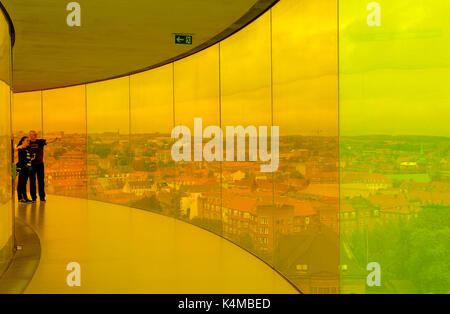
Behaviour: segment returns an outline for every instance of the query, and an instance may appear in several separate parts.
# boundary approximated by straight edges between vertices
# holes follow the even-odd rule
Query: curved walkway
[[[93,201],[55,196],[50,196],[47,203],[40,203],[29,205],[20,205],[17,209],[17,215],[33,228],[39,236],[42,248],[40,264],[32,280],[25,293],[188,293],[298,293],[295,289],[283,278],[264,263],[245,251],[218,236],[186,223],[167,217],[144,211],[122,206]],[[65,268],[71,261],[81,264],[81,287],[70,288],[66,283],[66,278],[69,273]]]

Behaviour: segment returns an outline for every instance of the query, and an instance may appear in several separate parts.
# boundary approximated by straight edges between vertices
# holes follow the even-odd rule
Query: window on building
[[[296,265],[297,272],[298,271],[308,271],[308,265]]]

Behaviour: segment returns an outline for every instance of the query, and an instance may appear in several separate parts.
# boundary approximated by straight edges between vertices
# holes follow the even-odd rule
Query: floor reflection
[[[45,218],[45,210],[46,204],[45,202],[42,202],[38,203],[30,203],[32,204],[18,203],[18,204],[16,212],[16,215],[24,219],[31,224],[40,228],[41,230],[43,226]]]
[[[42,254],[39,268],[25,293],[298,293],[283,277],[258,259],[229,242],[213,234],[186,223],[157,214],[121,206],[73,198],[50,196],[48,202],[17,206],[17,216],[23,219],[38,233],[42,248]],[[71,261],[81,264],[82,283],[81,287],[69,288],[65,281],[69,273],[65,268]]]

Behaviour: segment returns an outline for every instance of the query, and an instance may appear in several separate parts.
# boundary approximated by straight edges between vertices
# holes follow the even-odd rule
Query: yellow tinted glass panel
[[[340,5],[340,49],[341,185],[341,228],[342,264],[347,266],[342,273],[342,293],[448,293],[450,286],[447,275],[450,250],[447,228],[450,224],[449,136],[450,90],[448,86],[450,74],[450,25],[447,18],[450,2],[443,0],[430,1],[382,0],[369,4],[360,0],[349,0]],[[365,283],[366,268],[381,274],[381,282],[376,276]]]
[[[221,43],[221,100],[222,128],[225,132],[227,126],[241,126],[246,127],[271,126],[272,121],[271,102],[271,58],[270,11],[247,27]],[[222,206],[223,234],[227,238],[256,254],[269,263],[273,262],[274,239],[272,226],[273,220],[273,196],[272,173],[260,173],[260,165],[256,162],[249,162],[249,140],[247,137],[246,152],[246,162],[236,162],[237,149],[235,149],[235,161],[227,161],[223,163]]]
[[[43,119],[45,135],[45,139],[52,142],[45,149],[46,183],[47,192],[53,194],[87,198],[87,184],[86,117],[86,100],[85,85],[80,86],[46,91],[43,92]]]
[[[173,127],[173,66],[171,64],[159,68],[131,76],[131,128],[133,134],[148,134],[153,133],[170,134]]]
[[[219,45],[214,46],[194,55],[179,61],[175,62],[175,124],[188,126],[193,131],[194,118],[198,117],[202,118],[204,126],[220,125],[220,114],[219,95],[220,91],[219,80]]]
[[[175,124],[186,126],[191,130],[191,135],[194,136],[194,118],[201,118],[203,131],[208,126],[220,126],[220,104],[219,95],[220,91],[219,80],[219,46],[217,45],[175,63]],[[177,180],[182,187],[181,204],[181,212],[190,222],[203,227],[218,234],[222,234],[222,214],[220,206],[220,194],[221,166],[220,162],[183,162],[177,164],[178,176]],[[203,147],[210,139],[206,137],[203,141]]]
[[[275,206],[274,221],[276,251],[274,265],[304,293],[338,293],[339,289],[339,214],[338,123],[337,10],[337,1],[327,0],[307,1],[283,0],[272,9],[273,26],[274,124],[280,127],[280,168],[274,175]],[[304,248],[305,242],[311,243],[308,249]]]
[[[13,213],[12,202],[11,161],[11,92],[9,84],[11,76],[11,39],[9,33],[9,26],[5,19],[3,14],[0,14],[0,277],[6,268],[13,253]]]
[[[169,184],[176,175],[170,152],[170,146],[173,142],[170,136],[173,126],[173,64],[131,76],[131,133],[133,162],[132,167],[132,172],[124,190],[132,200],[130,204],[134,207],[167,215],[179,207],[179,202],[171,201],[174,195],[170,189]]]
[[[24,135],[28,135],[30,130],[35,130],[42,135],[42,119],[41,96],[41,91],[33,92],[17,93],[13,95],[13,131],[16,138]]]
[[[88,84],[86,88],[87,96],[87,124],[89,133],[108,133],[129,134],[129,96],[129,77],[119,78],[121,79],[110,80],[103,82]]]
[[[220,44],[221,54],[221,81],[222,103],[222,125],[229,126],[240,124],[244,126],[252,125],[256,126],[260,125],[271,126],[271,90],[270,86],[271,82],[270,31],[270,14],[266,13],[256,21],[233,36],[225,40]]]
[[[89,198],[121,204],[126,204],[131,201],[131,197],[124,189],[129,176],[129,172],[132,162],[132,154],[130,148],[130,139],[129,128],[130,124],[129,77],[86,85],[87,97],[87,121],[88,143],[88,188]]]

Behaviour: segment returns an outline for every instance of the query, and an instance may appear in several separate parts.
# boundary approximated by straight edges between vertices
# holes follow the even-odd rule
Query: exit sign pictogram
[[[193,43],[193,37],[192,35],[176,34],[175,35],[175,44],[184,45],[192,45]]]

